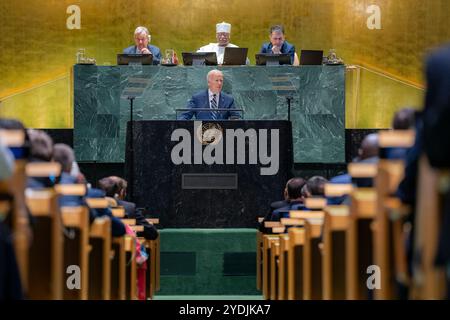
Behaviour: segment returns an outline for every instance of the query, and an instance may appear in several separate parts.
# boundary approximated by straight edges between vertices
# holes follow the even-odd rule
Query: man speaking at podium
[[[222,92],[223,82],[223,73],[218,70],[211,70],[207,76],[208,89],[194,94],[188,102],[186,109],[191,109],[183,113],[178,117],[178,120],[190,120],[195,114],[196,120],[220,120],[237,119],[241,119],[240,113],[236,111],[212,111],[215,109],[235,109],[234,100],[232,96]],[[197,111],[194,109],[211,109],[211,111],[205,110]]]

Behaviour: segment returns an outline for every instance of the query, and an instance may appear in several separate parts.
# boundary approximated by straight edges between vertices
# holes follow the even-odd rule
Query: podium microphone
[[[133,130],[133,103],[135,98],[134,96],[130,96],[126,98],[130,101],[130,122],[129,126],[130,134],[131,136],[129,146],[130,144],[129,152],[130,166],[131,168],[129,172],[128,183],[128,200],[130,201],[134,201],[134,148],[133,141],[134,137]]]
[[[292,96],[287,96],[286,98],[288,106],[288,121],[291,121],[291,102],[293,98]]]

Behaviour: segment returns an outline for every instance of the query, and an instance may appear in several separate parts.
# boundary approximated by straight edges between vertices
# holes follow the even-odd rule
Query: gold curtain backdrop
[[[0,116],[16,117],[24,121],[27,126],[38,128],[73,128],[71,82],[71,71],[78,48],[85,48],[87,56],[95,58],[98,65],[113,65],[119,52],[133,43],[133,32],[137,25],[148,26],[152,35],[152,43],[162,50],[172,48],[181,56],[181,51],[193,51],[206,44],[215,41],[215,24],[224,20],[232,24],[231,42],[239,46],[249,48],[249,57],[252,62],[262,43],[268,41],[268,28],[275,23],[285,25],[287,40],[296,45],[297,51],[304,49],[335,49],[348,65],[357,65],[348,70],[346,93],[347,128],[389,128],[392,115],[400,106],[409,105],[421,108],[423,97],[423,61],[428,50],[450,40],[450,31],[447,20],[450,13],[450,1],[446,0],[282,0],[219,1],[215,0],[136,0],[131,2],[123,0],[84,0],[80,1],[62,0],[1,0],[0,5]],[[66,8],[76,4],[81,10],[81,29],[69,30],[65,24],[70,15]],[[381,14],[381,29],[368,30],[367,22],[374,12],[367,12],[370,5],[379,6]]]

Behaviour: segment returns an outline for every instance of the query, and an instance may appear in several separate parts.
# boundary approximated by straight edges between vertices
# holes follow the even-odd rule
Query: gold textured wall
[[[388,128],[393,111],[406,104],[418,107],[422,104],[424,83],[422,73],[424,56],[428,49],[450,40],[450,29],[447,22],[450,11],[450,1],[446,0],[266,0],[231,0],[227,1],[209,0],[79,0],[1,0],[0,7],[0,116],[20,117],[29,127],[50,128],[71,128],[73,124],[70,69],[75,61],[75,54],[78,48],[85,48],[88,56],[95,57],[98,65],[115,64],[115,55],[125,47],[132,44],[134,28],[139,25],[148,26],[152,34],[152,43],[164,50],[173,47],[178,53],[194,50],[203,45],[215,41],[215,23],[225,21],[232,23],[232,43],[249,48],[250,59],[254,63],[254,55],[268,36],[268,29],[271,24],[281,23],[285,26],[287,39],[296,45],[298,51],[302,49],[322,49],[326,51],[334,47],[346,63],[358,65],[363,68],[349,70],[347,82],[347,128]],[[67,8],[71,5],[78,5],[81,10],[81,30],[68,30],[66,26]],[[378,5],[381,11],[381,30],[368,30],[367,20],[372,14],[365,12],[370,5]]]

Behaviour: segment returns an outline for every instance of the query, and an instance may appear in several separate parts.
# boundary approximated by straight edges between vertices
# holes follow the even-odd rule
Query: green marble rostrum
[[[136,66],[112,66],[74,65],[74,147],[78,161],[106,163],[123,163],[125,158],[125,144],[126,124],[130,117],[130,105],[127,96],[135,95],[133,120],[176,120],[176,109],[185,108],[187,101],[194,93],[207,88],[206,74],[214,67],[194,67]],[[252,66],[220,67],[224,74],[224,92],[232,94],[235,100],[236,107],[244,110],[244,120],[286,120],[288,116],[287,97],[292,97],[291,108],[291,118],[293,130],[294,156],[294,163],[345,163],[345,66],[304,66],[298,67],[284,66],[274,67]]]

